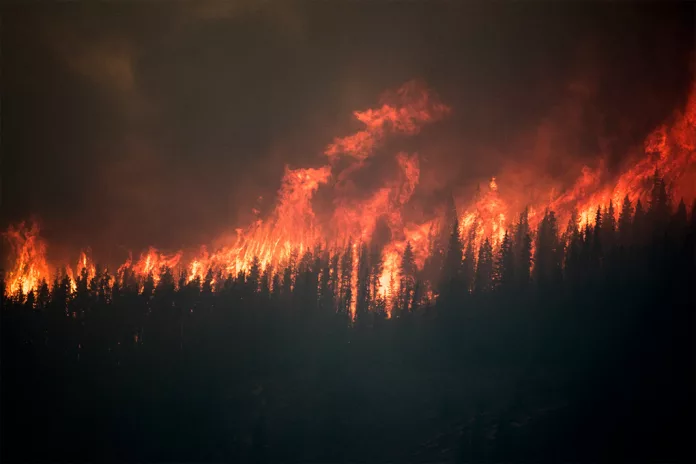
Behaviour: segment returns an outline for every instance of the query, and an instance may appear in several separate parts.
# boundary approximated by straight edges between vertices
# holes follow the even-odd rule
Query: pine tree
[[[357,296],[356,305],[356,324],[360,327],[365,328],[368,324],[367,318],[369,314],[370,298],[370,273],[369,252],[367,244],[363,242],[360,248],[358,271]]]
[[[669,220],[670,212],[670,202],[664,179],[659,176],[658,170],[656,169],[653,180],[653,187],[651,191],[649,205],[647,213],[650,231],[654,234],[660,235],[664,232]]]
[[[293,249],[290,254],[289,260],[285,267],[283,271],[282,287],[281,294],[284,298],[289,300],[292,295],[292,288],[296,270],[297,251]]]
[[[280,274],[277,272],[273,272],[272,282],[271,297],[275,302],[279,301],[281,297],[282,287]]]
[[[332,305],[332,312],[336,312],[339,311],[340,295],[340,274],[339,270],[340,254],[338,251],[334,251],[331,257],[330,262],[329,287],[329,294],[331,295]]]
[[[623,201],[621,210],[619,216],[618,226],[619,238],[619,243],[623,246],[629,246],[632,241],[632,228],[633,206],[627,194]]]
[[[518,288],[525,290],[529,284],[532,260],[532,239],[530,233],[528,232],[523,236],[519,254],[516,261],[517,267],[515,272],[518,277]]]
[[[465,293],[469,293],[474,286],[475,276],[475,257],[476,249],[475,251],[476,235],[476,221],[469,230],[467,238],[467,243],[464,252],[463,261],[460,265],[461,269],[461,275],[460,280]]]
[[[499,250],[495,261],[494,280],[495,287],[503,291],[509,290],[514,284],[514,269],[515,265],[514,260],[514,256],[512,248],[512,242],[507,230],[506,230]]]
[[[271,294],[271,266],[266,266],[266,267],[262,274],[260,284],[260,294],[264,301],[269,299]]]
[[[604,249],[602,241],[602,215],[601,208],[602,207],[598,206],[595,216],[595,222],[593,230],[592,241],[592,261],[594,268],[601,267],[604,254]]]
[[[460,236],[458,219],[453,224],[448,243],[447,250],[440,280],[439,292],[441,297],[441,301],[449,304],[458,292],[458,288],[461,284],[462,274],[462,244]]]
[[[688,219],[685,202],[682,197],[675,212],[672,216],[670,221],[669,228],[670,242],[677,246],[681,245],[685,236],[687,231]]]
[[[376,311],[377,305],[377,301],[380,291],[380,281],[383,271],[383,266],[381,250],[374,242],[371,247],[370,258],[370,291],[372,304],[374,311]]]
[[[480,247],[479,252],[475,279],[474,290],[477,293],[484,293],[489,292],[492,288],[493,260],[492,251],[492,247],[488,238],[486,238]]]
[[[398,305],[396,317],[398,317],[407,313],[410,307],[415,285],[415,280],[416,269],[413,252],[410,242],[407,242],[402,258],[400,269],[400,294],[397,305]]]
[[[145,300],[149,301],[152,296],[154,292],[155,287],[154,278],[151,271],[149,272],[144,283],[143,288],[142,295]]]
[[[36,301],[36,305],[37,309],[42,311],[46,309],[50,301],[50,293],[49,289],[48,284],[45,279],[42,279],[38,289]],[[1,295],[4,295],[4,288],[0,287],[0,291],[2,291]]]
[[[453,195],[449,194],[447,198],[443,220],[439,228],[438,232],[433,238],[430,256],[427,258],[425,267],[426,271],[429,275],[442,275],[448,250],[450,245],[451,232],[458,221],[457,213]]]
[[[519,220],[514,229],[514,236],[512,244],[516,267],[514,272],[517,279],[517,287],[520,289],[525,289],[530,281],[530,274],[532,258],[532,241],[528,219],[528,208],[526,208],[520,213]]]
[[[165,266],[160,267],[159,279],[155,288],[155,296],[159,299],[166,298],[167,302],[173,298],[175,290],[175,284],[173,275],[170,268]]]
[[[609,205],[603,214],[602,219],[602,242],[607,250],[611,249],[615,241],[616,226],[615,211],[613,204],[613,200],[610,200]]]
[[[25,304],[25,308],[28,310],[33,310],[35,309],[36,301],[35,294],[33,289],[31,289],[28,293],[26,297]]]
[[[209,299],[213,292],[213,277],[214,275],[211,267],[206,273],[202,286],[201,292],[204,299]]]
[[[353,270],[353,243],[351,238],[349,241],[341,258],[340,297],[339,311],[343,315],[350,318],[353,298],[352,280]]]
[[[555,213],[547,210],[542,220],[539,225],[535,250],[534,265],[534,279],[537,284],[542,285],[547,285],[556,283],[560,280],[562,259],[562,247],[558,239],[558,234]]]
[[[635,212],[633,220],[631,237],[632,239],[632,243],[639,244],[644,244],[646,236],[646,214],[643,208],[640,198],[636,204]]]

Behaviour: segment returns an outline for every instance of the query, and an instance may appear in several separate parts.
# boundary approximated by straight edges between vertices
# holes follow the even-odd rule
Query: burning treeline
[[[384,142],[391,138],[418,134],[425,126],[446,118],[451,110],[420,81],[412,81],[382,96],[379,106],[353,114],[364,127],[352,135],[335,139],[324,151],[325,163],[318,167],[285,169],[275,208],[269,217],[258,219],[214,251],[203,248],[191,257],[180,251],[168,254],[151,247],[136,260],[131,257],[112,274],[96,266],[88,251],[81,251],[76,265],[49,266],[46,243],[41,239],[38,225],[23,223],[9,228],[4,236],[11,246],[13,260],[5,277],[5,295],[20,300],[35,299],[37,292],[47,292],[49,281],[61,282],[70,292],[87,283],[107,294],[115,286],[136,285],[140,291],[149,291],[162,280],[219,290],[238,281],[251,283],[255,290],[269,295],[292,291],[297,285],[315,286],[317,298],[346,313],[367,310],[393,314],[433,302],[442,290],[443,274],[460,275],[460,286],[468,292],[485,292],[505,283],[505,263],[515,261],[518,272],[515,281],[543,280],[550,267],[563,273],[578,246],[600,231],[607,247],[631,246],[643,240],[639,225],[651,218],[687,215],[684,200],[693,200],[696,181],[694,155],[696,148],[696,86],[685,105],[646,138],[643,152],[632,156],[619,177],[609,178],[600,157],[595,166],[586,166],[571,187],[549,193],[546,201],[530,203],[513,196],[500,194],[495,176],[472,199],[451,198],[433,214],[406,214],[420,180],[420,160],[417,153],[384,153]],[[371,169],[373,160],[390,155],[394,172],[366,193],[355,185],[356,174]],[[317,213],[314,203],[318,196],[332,199],[331,213]],[[520,202],[528,204],[521,212],[512,208]]]

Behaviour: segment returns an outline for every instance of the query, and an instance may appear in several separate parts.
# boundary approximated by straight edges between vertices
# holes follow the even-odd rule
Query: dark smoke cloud
[[[252,208],[270,211],[286,163],[298,167],[324,165],[323,148],[335,138],[359,130],[351,111],[373,107],[382,92],[413,78],[423,78],[453,110],[449,118],[411,138],[389,140],[380,151],[419,153],[422,179],[413,203],[427,209],[454,189],[459,196],[471,195],[476,182],[510,171],[501,188],[527,189],[570,181],[584,163],[604,154],[611,169],[618,170],[647,132],[668,116],[685,96],[690,80],[694,41],[694,14],[692,5],[565,4],[561,5],[520,3],[483,5],[430,2],[219,2],[128,2],[14,4],[3,9],[2,204],[0,227],[33,215],[40,217],[53,254],[91,244],[97,256],[118,262],[127,249],[139,250],[152,243],[169,249],[205,243],[248,220]],[[354,184],[369,190],[390,167],[387,155]]]

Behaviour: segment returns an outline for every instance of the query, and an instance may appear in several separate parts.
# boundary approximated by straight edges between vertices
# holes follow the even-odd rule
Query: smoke
[[[105,261],[122,262],[127,250],[141,251],[151,244],[174,250],[210,242],[275,211],[285,169],[331,168],[331,177],[318,186],[311,203],[317,215],[338,227],[337,210],[356,216],[363,212],[349,206],[352,201],[368,202],[387,215],[392,197],[378,197],[385,186],[397,192],[406,175],[395,154],[402,153],[417,161],[419,176],[398,222],[420,221],[431,216],[453,192],[460,210],[472,202],[478,184],[485,185],[495,175],[501,196],[526,204],[570,187],[587,166],[603,165],[607,178],[622,171],[641,150],[644,137],[684,101],[690,79],[693,27],[679,7],[599,7],[579,16],[573,7],[551,9],[432,7],[430,25],[421,5],[369,6],[369,12],[345,4],[336,9],[290,3],[216,1],[158,5],[143,4],[57,5],[41,10],[19,7],[8,11],[3,25],[5,93],[3,112],[3,227],[33,215],[39,216],[52,253],[71,253],[87,243]],[[448,109],[424,125],[420,109],[432,103],[417,92],[404,124],[385,108],[396,107],[404,95],[394,94],[378,99],[384,89],[394,89],[418,76]],[[379,219],[373,234],[387,235]],[[640,36],[640,48],[631,39]]]

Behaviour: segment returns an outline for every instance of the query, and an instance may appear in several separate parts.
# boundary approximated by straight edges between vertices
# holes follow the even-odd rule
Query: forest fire
[[[186,259],[182,250],[167,255],[151,247],[135,261],[130,257],[118,269],[118,275],[129,269],[142,281],[151,276],[156,285],[163,267],[180,272],[187,283],[242,273],[267,272],[276,286],[285,268],[296,268],[307,253],[341,255],[351,262],[344,266],[329,265],[316,272],[327,273],[326,279],[349,280],[352,291],[351,309],[355,312],[358,277],[363,244],[371,246],[369,265],[378,270],[379,279],[369,284],[369,293],[388,301],[401,291],[403,269],[412,262],[416,273],[422,272],[430,256],[438,253],[435,237],[450,234],[444,215],[432,215],[415,222],[403,214],[419,186],[421,162],[417,153],[398,152],[393,156],[394,172],[370,193],[357,199],[354,175],[362,169],[370,169],[371,159],[390,136],[416,135],[426,125],[445,118],[451,110],[420,82],[412,80],[395,92],[385,94],[378,107],[354,113],[355,118],[366,127],[351,135],[335,139],[324,151],[329,163],[320,167],[292,168],[286,166],[275,208],[271,215],[236,231],[236,238],[213,251],[203,247],[199,253]],[[561,222],[574,217],[578,226],[593,225],[598,209],[618,216],[620,206],[626,198],[632,203],[647,201],[656,172],[664,179],[673,197],[690,199],[696,196],[694,161],[696,146],[696,86],[683,112],[677,112],[673,120],[657,128],[647,137],[643,153],[615,179],[609,179],[600,158],[595,167],[584,167],[574,184],[542,203],[530,204],[518,198],[506,198],[500,193],[497,177],[492,177],[482,192],[479,188],[472,202],[457,205],[460,236],[476,253],[485,243],[498,250],[508,233],[512,233],[520,211],[513,210],[509,205],[527,203],[532,233],[543,218],[542,211],[554,211]],[[45,243],[36,224],[22,223],[3,234],[11,246],[13,262],[6,276],[6,292],[12,296],[25,295],[51,279]],[[76,267],[63,266],[74,292],[80,275],[92,280],[98,271],[88,254],[82,250]],[[333,199],[333,211],[328,218],[316,212],[312,203],[319,192]],[[434,298],[432,286],[428,284],[419,298]],[[418,277],[425,282],[437,280],[436,274]],[[374,236],[381,223],[389,233]],[[394,304],[386,303],[388,311]]]

